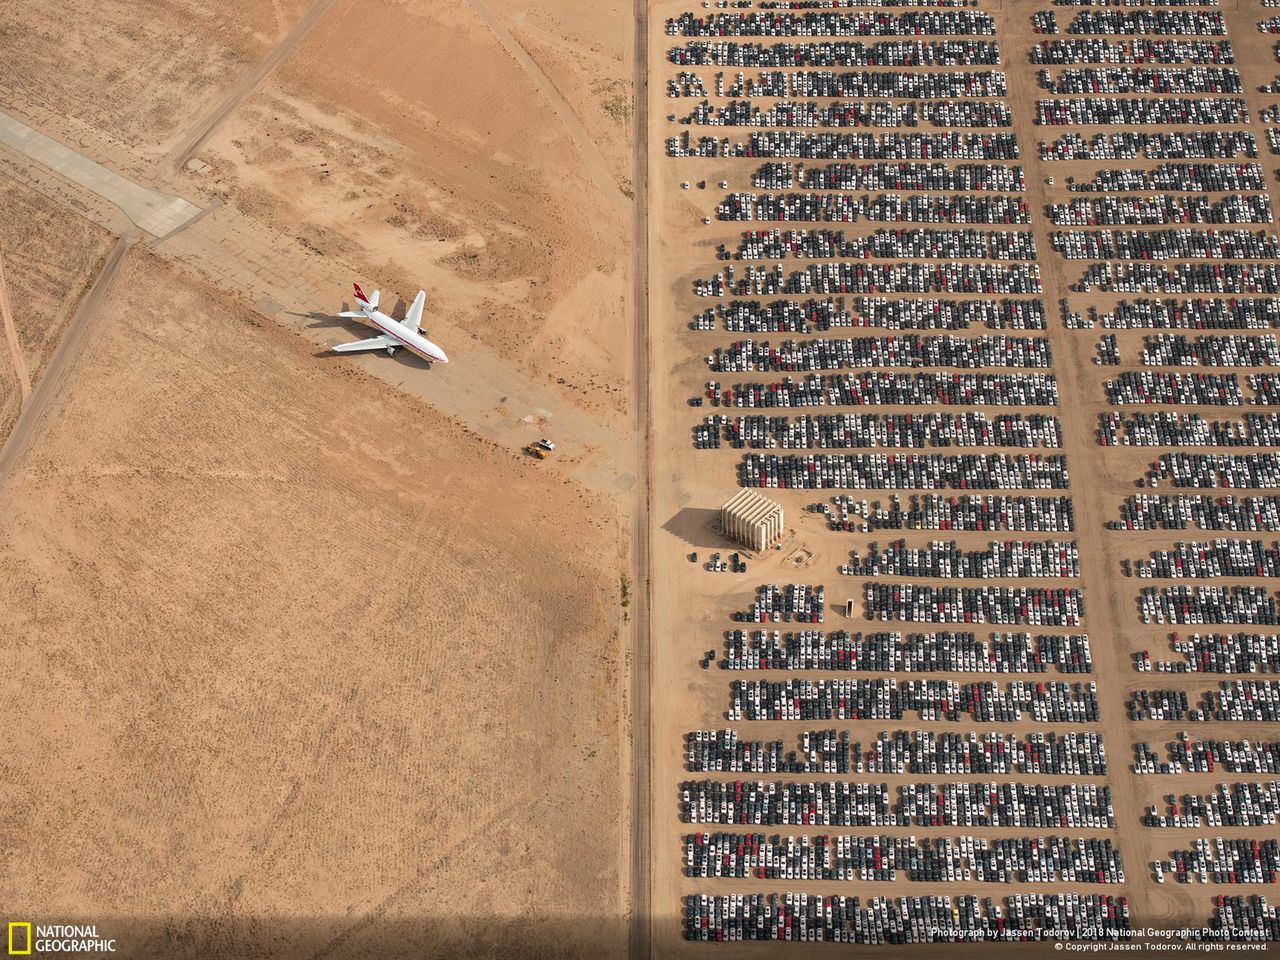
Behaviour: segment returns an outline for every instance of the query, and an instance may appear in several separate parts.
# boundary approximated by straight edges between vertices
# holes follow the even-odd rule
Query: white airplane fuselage
[[[380,333],[397,341],[406,349],[429,362],[448,363],[448,357],[441,348],[423,336],[379,310],[369,308],[364,304],[360,304],[360,309],[366,322]]]

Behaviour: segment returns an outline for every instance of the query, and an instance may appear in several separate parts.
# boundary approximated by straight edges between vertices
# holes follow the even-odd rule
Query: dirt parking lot
[[[1084,592],[1084,629],[1090,635],[1095,672],[1083,678],[1036,674],[1034,680],[1084,679],[1098,683],[1098,724],[1039,725],[1041,729],[1097,729],[1104,736],[1110,772],[1105,778],[1077,777],[1112,788],[1117,828],[1097,834],[1120,845],[1126,877],[1123,884],[1084,883],[944,885],[929,882],[839,882],[826,880],[690,878],[683,860],[682,837],[699,829],[812,838],[818,835],[903,833],[930,836],[937,828],[835,828],[776,824],[682,824],[677,797],[682,780],[702,777],[688,774],[681,743],[687,731],[736,728],[744,741],[781,738],[791,748],[799,731],[835,728],[866,744],[884,729],[979,731],[1018,729],[1016,724],[922,721],[913,714],[901,720],[726,721],[730,681],[827,680],[871,674],[826,671],[724,673],[698,664],[713,647],[722,655],[724,630],[745,626],[729,619],[731,612],[745,609],[758,584],[808,583],[826,585],[827,623],[813,630],[988,631],[1040,628],[924,622],[884,622],[865,618],[864,586],[877,578],[840,576],[836,569],[853,549],[903,538],[911,548],[955,538],[963,551],[983,548],[990,540],[1062,538],[1060,534],[1009,531],[878,530],[873,532],[829,532],[822,516],[806,513],[806,507],[834,494],[887,501],[892,489],[814,489],[761,491],[784,506],[787,532],[780,551],[747,556],[747,574],[709,573],[702,566],[714,550],[726,559],[734,548],[717,530],[715,509],[735,491],[735,468],[746,455],[987,453],[988,449],[786,449],[783,443],[690,452],[690,430],[707,416],[820,417],[834,414],[962,414],[969,408],[958,404],[900,405],[872,400],[852,409],[821,399],[817,408],[715,407],[709,379],[734,392],[741,383],[775,384],[789,376],[800,382],[811,368],[771,367],[750,372],[711,372],[703,358],[744,337],[779,349],[782,342],[951,332],[951,328],[925,330],[858,327],[809,330],[728,332],[716,312],[738,299],[794,304],[832,294],[885,298],[892,303],[921,297],[920,290],[841,288],[843,277],[812,291],[790,278],[807,270],[811,277],[841,256],[797,251],[799,239],[789,238],[776,248],[786,252],[755,255],[764,262],[738,262],[732,257],[746,231],[835,231],[849,241],[878,232],[913,228],[964,229],[975,220],[902,217],[759,217],[724,223],[727,193],[816,194],[818,187],[778,189],[750,178],[767,161],[822,169],[832,158],[800,151],[770,155],[767,136],[814,137],[814,150],[841,137],[866,137],[868,146],[849,146],[836,165],[845,171],[867,170],[881,159],[869,144],[878,135],[924,136],[964,131],[974,123],[854,121],[852,111],[869,98],[869,109],[911,107],[911,100],[846,96],[816,125],[724,113],[703,125],[697,118],[702,92],[675,96],[674,91],[701,89],[713,109],[745,96],[729,85],[802,73],[781,53],[782,64],[743,68],[738,62],[673,66],[667,50],[706,41],[709,56],[731,56],[732,41],[768,53],[776,42],[827,42],[857,48],[857,31],[828,37],[826,26],[811,23],[809,35],[789,37],[767,30],[765,36],[651,36],[650,144],[655,241],[653,245],[655,448],[655,674],[672,678],[655,691],[655,940],[664,956],[696,956],[704,947],[680,942],[682,898],[689,895],[792,892],[869,898],[974,893],[991,899],[1022,893],[1110,894],[1127,897],[1135,927],[1203,926],[1215,894],[1267,894],[1268,887],[1156,884],[1149,861],[1189,843],[1189,836],[1269,837],[1270,827],[1204,827],[1201,831],[1146,828],[1139,821],[1148,804],[1162,805],[1165,794],[1208,790],[1223,776],[1136,776],[1128,770],[1134,741],[1150,740],[1158,749],[1177,732],[1175,724],[1131,723],[1125,716],[1125,699],[1136,688],[1169,686],[1199,691],[1231,676],[1142,674],[1133,670],[1133,654],[1140,650],[1167,651],[1169,630],[1230,632],[1231,626],[1174,627],[1140,623],[1136,598],[1140,588],[1168,582],[1123,579],[1120,562],[1179,541],[1212,539],[1216,534],[1196,530],[1131,533],[1103,529],[1118,516],[1120,500],[1138,490],[1135,484],[1163,448],[1098,447],[1095,432],[1100,414],[1110,410],[1102,383],[1120,372],[1093,362],[1103,329],[1067,329],[1058,301],[1069,298],[1071,311],[1114,308],[1118,294],[1075,293],[1069,289],[1086,267],[1054,253],[1046,211],[1049,204],[1097,195],[1066,190],[1067,177],[1092,178],[1096,168],[1154,168],[1158,159],[1049,162],[1039,159],[1038,142],[1076,131],[1032,123],[1039,100],[1050,95],[1038,86],[1038,67],[1027,60],[1032,45],[1050,39],[1068,39],[1067,25],[1080,8],[1021,2],[978,6],[993,17],[991,34],[1000,47],[999,69],[1007,77],[1008,95],[993,100],[1008,107],[1008,120],[978,128],[978,134],[1014,137],[1021,149],[1014,160],[1025,173],[1026,220],[994,223],[1034,234],[1047,330],[1005,330],[1009,336],[1046,336],[1060,404],[1036,409],[987,406],[988,415],[1037,412],[1061,418],[1062,450],[1067,456],[1076,530],[1065,538],[1079,543],[1081,579],[1049,586],[1076,587]],[[1254,26],[1260,7],[1229,6],[1227,29],[1253,57],[1239,56],[1248,107],[1261,110],[1256,85],[1271,78],[1275,61],[1270,50],[1261,51]],[[715,153],[715,144],[754,143],[755,155],[709,158],[668,156],[668,138],[685,135]],[[824,61],[810,66],[814,84],[832,72],[845,83],[900,72],[892,67]],[[1197,737],[1270,737],[1265,724],[1204,723],[1192,728]],[[888,783],[892,787],[923,780],[1000,780],[1010,778],[871,774],[833,779]],[[754,267],[759,273],[743,287],[720,294],[705,282],[694,297],[696,279],[734,270],[737,279]],[[739,12],[694,4],[658,4],[657,24],[689,10],[693,17],[734,16]],[[740,773],[711,775],[711,780],[832,780],[832,776]],[[1140,366],[1141,332],[1120,331],[1123,365]],[[787,951],[783,945],[735,943],[726,949],[746,957]],[[1039,10],[1055,12],[1058,35],[1036,35],[1031,17]],[[855,947],[809,944],[789,948],[797,954],[843,956]],[[777,16],[860,17],[862,7],[808,13],[786,9]],[[955,952],[955,947],[875,947],[888,955]],[[819,111],[833,105],[829,95],[794,95],[795,115],[813,101]],[[863,195],[894,195],[873,187],[829,191],[853,203]],[[961,345],[992,332],[977,324],[952,334]],[[924,584],[996,588],[1002,581],[917,581]],[[930,299],[974,300],[972,293],[928,289]],[[1017,828],[974,828],[983,837],[1025,835]],[[1263,165],[1272,184],[1275,158],[1257,136]],[[971,683],[993,678],[974,674],[927,675]],[[752,104],[762,110],[777,106],[778,96],[757,96]],[[1201,410],[1205,417],[1238,417],[1238,409]],[[1080,127],[1081,134],[1154,128]],[[702,330],[688,328],[700,311],[713,311]],[[927,155],[951,170],[961,161],[954,156]],[[1004,946],[960,948],[975,955],[999,952]],[[815,374],[859,373],[836,364]],[[981,493],[1060,493],[1059,491],[982,490]],[[855,600],[855,616],[844,619],[845,599]],[[890,153],[888,165],[920,156]],[[781,260],[781,280],[763,274]],[[871,368],[911,376],[910,367]],[[767,630],[797,630],[796,624],[768,624]],[[866,43],[902,39],[874,34]],[[702,408],[688,407],[689,398],[702,398]],[[963,257],[940,257],[948,268]],[[919,674],[895,674],[901,684]],[[901,8],[875,14],[888,20]],[[1066,830],[1071,834],[1096,835],[1087,829]],[[720,426],[698,436],[720,435]]]

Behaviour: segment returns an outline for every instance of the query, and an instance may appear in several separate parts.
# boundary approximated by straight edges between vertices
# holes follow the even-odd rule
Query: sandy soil
[[[161,0],[143,5],[120,0],[76,0],[58,4],[8,4],[0,9],[0,47],[23,52],[21,56],[7,58],[3,81],[6,108],[35,109],[53,128],[44,132],[76,143],[84,134],[97,135],[130,151],[141,167],[163,154],[166,144],[199,116],[215,93],[264,53],[281,30],[305,5],[305,0],[235,0],[229,3],[208,4],[187,0]]]
[[[19,341],[33,383],[37,382],[73,311],[104,257],[112,239],[108,232],[12,179],[0,176],[0,244]]]
[[[627,25],[617,10],[600,11],[566,3],[546,5],[539,15],[463,1],[423,5],[381,0],[335,6],[261,92],[250,98],[197,155],[213,169],[190,184],[274,226],[295,232],[324,254],[349,257],[368,266],[373,282],[411,294],[420,284],[430,291],[427,325],[442,340],[477,341],[592,411],[608,411],[626,394],[627,178],[622,171],[629,142],[622,54]],[[369,42],[353,69],[333,70],[330,64],[348,60],[357,34]]]
[[[7,436],[19,414],[21,403],[21,385],[15,371],[14,365],[6,348],[0,361],[0,437]]]
[[[0,651],[11,746],[0,766],[0,902],[37,918],[94,918],[138,956],[616,956],[626,948],[629,625],[621,601],[635,473],[626,406],[631,365],[629,4],[246,0],[211,6],[165,0],[149,5],[31,4],[0,10],[0,43],[32,52],[0,79],[0,107],[112,168],[215,209],[171,240],[128,253],[59,393],[5,486],[0,534]],[[428,289],[427,331],[455,356],[452,420],[419,399],[432,369],[323,355],[308,325],[340,307],[326,262],[395,298]],[[15,298],[32,296],[31,352],[42,362],[110,237],[67,218],[67,192],[49,189],[53,202],[4,183],[5,213],[23,221],[21,262],[5,257]],[[556,462],[539,464],[512,452],[553,421],[570,440]],[[0,428],[17,413],[11,364],[0,364]],[[255,68],[283,52],[283,65],[259,84]],[[316,24],[296,48],[290,32],[309,16]],[[182,167],[187,143],[201,162]]]
[[[19,913],[94,917],[140,956],[458,956],[506,955],[514,936],[534,955],[616,956],[624,941],[617,929],[566,924],[584,903],[618,917],[622,749],[618,595],[620,522],[612,507],[333,360],[317,358],[295,338],[211,289],[182,281],[148,252],[130,254],[61,406],[36,449],[8,483],[0,525],[0,604],[4,697],[9,748],[0,764],[0,899]],[[572,834],[597,839],[588,852],[564,841]]]

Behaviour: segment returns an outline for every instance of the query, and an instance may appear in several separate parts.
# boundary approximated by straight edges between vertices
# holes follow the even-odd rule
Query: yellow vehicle
[[[525,453],[534,457],[540,460],[545,460],[547,455],[546,451],[535,444],[530,443],[523,449]]]

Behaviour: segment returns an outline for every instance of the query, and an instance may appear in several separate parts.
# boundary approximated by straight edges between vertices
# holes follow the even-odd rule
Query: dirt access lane
[[[18,420],[0,452],[0,488],[4,485],[14,467],[28,448],[48,413],[52,410],[68,372],[75,363],[86,341],[86,335],[98,315],[110,289],[112,281],[129,248],[139,239],[139,234],[131,233],[120,237],[109,253],[92,287],[81,302],[47,368],[36,387],[25,400]]]

